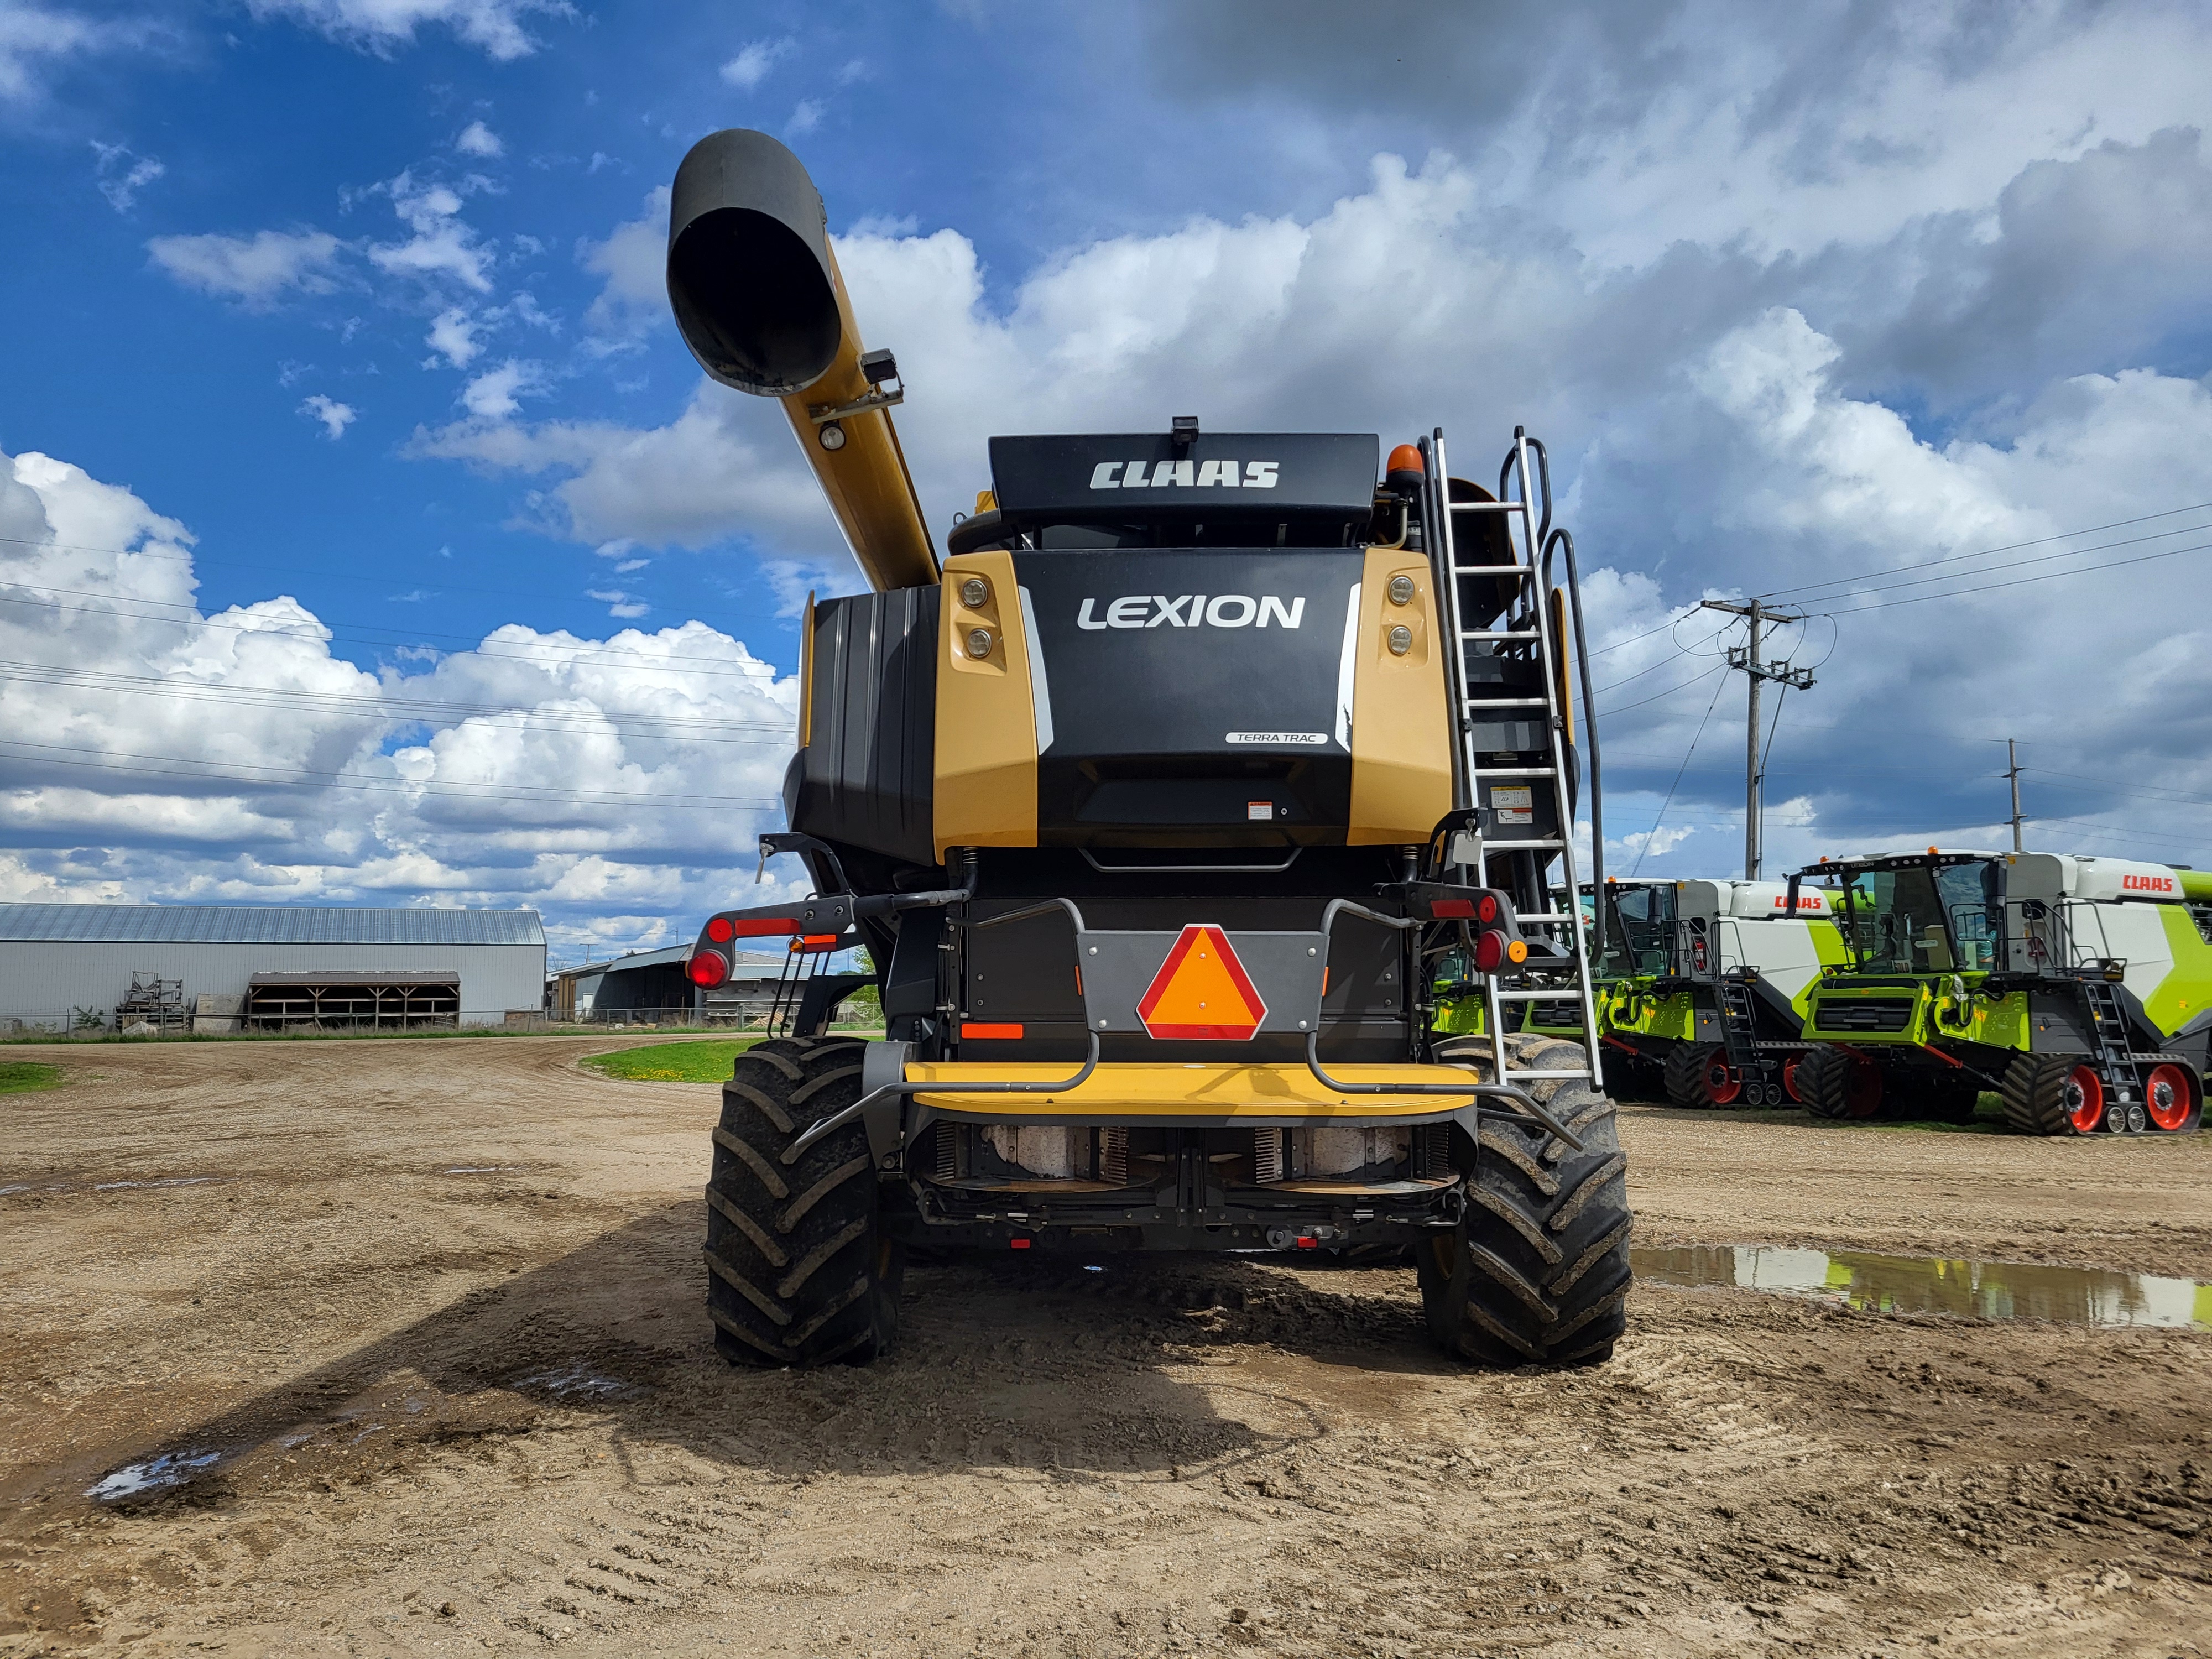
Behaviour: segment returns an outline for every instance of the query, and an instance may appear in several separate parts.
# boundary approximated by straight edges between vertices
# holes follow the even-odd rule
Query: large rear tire
[[[2146,1077],[2145,1103],[2151,1127],[2161,1133],[2181,1133],[2196,1132],[2201,1127],[2204,1090],[2201,1074],[2195,1066],[2176,1055],[2157,1055]]]
[[[1836,1045],[1820,1044],[1814,1046],[1799,1063],[1794,1079],[1803,1104],[1812,1115],[1839,1121],[1865,1121],[1881,1114],[1886,1091],[1883,1070],[1876,1062]]]
[[[1718,1109],[1754,1103],[1746,1102],[1747,1085],[1729,1066],[1725,1048],[1718,1045],[1695,1046],[1685,1045],[1669,1053],[1668,1096],[1676,1103],[1698,1109]]]
[[[718,1350],[732,1364],[781,1366],[869,1362],[888,1352],[895,1337],[903,1250],[881,1230],[874,1163],[863,1127],[854,1121],[794,1155],[791,1146],[806,1128],[858,1099],[865,1044],[848,1039],[784,1038],[763,1042],[738,1056],[725,1097],[707,1194],[708,1303]]]
[[[1463,1359],[1493,1367],[1587,1365],[1607,1359],[1626,1326],[1625,1304],[1632,1283],[1627,1246],[1632,1224],[1613,1102],[1583,1081],[1556,1079],[1531,1085],[1528,1091],[1585,1143],[1577,1153],[1542,1129],[1485,1113],[1461,1225],[1425,1234],[1415,1254],[1427,1329],[1440,1346]],[[1514,1063],[1534,1069],[1561,1069],[1584,1062],[1579,1044],[1541,1039],[1518,1054]]]
[[[2047,1136],[2069,1136],[2094,1133],[2102,1126],[2106,1092],[2102,1082],[2085,1054],[2020,1054],[2012,1060],[2004,1075],[2002,1091],[2007,1123],[2017,1132]]]

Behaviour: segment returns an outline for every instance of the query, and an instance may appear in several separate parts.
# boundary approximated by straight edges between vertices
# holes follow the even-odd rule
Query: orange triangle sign
[[[1138,1005],[1137,1012],[1150,1036],[1157,1040],[1245,1040],[1254,1036],[1266,1014],[1265,1005],[1221,927],[1212,924],[1187,924]]]

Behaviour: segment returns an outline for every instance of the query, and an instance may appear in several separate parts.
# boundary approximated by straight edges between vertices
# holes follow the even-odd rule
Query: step
[[[1579,988],[1570,987],[1537,990],[1499,989],[1487,994],[1502,1002],[1581,1001],[1583,994]]]
[[[1551,706],[1547,698],[1527,697],[1480,699],[1468,697],[1465,701],[1468,710],[1471,712],[1508,708],[1547,708]]]
[[[1508,778],[1519,777],[1539,778],[1555,778],[1558,775],[1557,769],[1550,767],[1478,767],[1470,769],[1469,775],[1475,778]]]
[[[1541,637],[1538,632],[1532,630],[1504,630],[1478,629],[1474,630],[1462,630],[1460,636],[1462,641],[1497,642],[1503,641],[1533,641]]]
[[[1486,855],[1510,851],[1535,850],[1562,851],[1565,847],[1565,842],[1557,839],[1541,840],[1486,841],[1482,843],[1482,849]]]

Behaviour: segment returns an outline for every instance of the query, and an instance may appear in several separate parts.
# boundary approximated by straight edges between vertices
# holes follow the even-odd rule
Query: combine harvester
[[[1799,1097],[1796,1072],[1810,1042],[1803,1030],[1808,997],[1825,968],[1843,961],[1842,943],[1817,890],[1790,896],[1780,882],[1689,880],[1680,882],[1610,883],[1605,887],[1612,913],[1600,962],[1601,1035],[1608,1045],[1633,1055],[1646,1085],[1655,1077],[1668,1102],[1679,1107],[1778,1106]]]
[[[1790,892],[1823,892],[1843,933],[1848,960],[1814,987],[1808,1033],[1818,1043],[1798,1069],[1797,1084],[1809,1109],[1830,1118],[1918,1117],[1966,1121],[1983,1090],[2001,1091],[2009,1126],[2026,1133],[2190,1133],[2199,1127],[2212,1023],[2212,873],[2130,860],[2027,853],[1946,852],[1930,847],[1926,853],[1825,861],[1791,876]]]
[[[1381,459],[1375,434],[1203,433],[1194,418],[1149,434],[993,438],[990,489],[949,535],[940,566],[888,414],[904,394],[890,353],[863,350],[813,184],[791,152],[758,132],[721,131],[690,151],[674,183],[667,283],[684,339],[721,384],[781,401],[872,591],[807,607],[797,752],[785,781],[789,830],[762,842],[805,863],[812,897],[710,917],[690,965],[710,986],[746,946],[788,939],[794,963],[866,945],[888,1026],[879,1042],[822,1036],[823,1017],[855,977],[816,970],[798,998],[793,1030],[738,1057],[714,1140],[706,1258],[717,1346],[732,1364],[865,1362],[892,1342],[903,1255],[910,1242],[1067,1253],[1398,1246],[1414,1254],[1428,1329],[1453,1354],[1500,1365],[1589,1364],[1611,1353],[1630,1287],[1624,1164],[1595,1055],[1562,1042],[1436,1039],[1424,965],[1456,946],[1477,966],[1490,1010],[1563,994],[1591,1006],[1583,926],[1547,895],[1577,884],[1570,845],[1577,761],[1567,717],[1567,671],[1583,665],[1571,540],[1553,528],[1542,447],[1516,432],[1497,495],[1448,475],[1442,433]]]
[[[1607,880],[1603,927],[1597,927],[1594,883],[1580,889],[1586,922],[1604,942],[1596,957],[1598,1014],[1613,1093],[1624,1099],[1663,1098],[1679,1107],[1775,1106],[1796,1098],[1794,1072],[1809,1042],[1802,1032],[1806,999],[1824,967],[1842,961],[1841,943],[1817,890],[1800,893],[1796,919],[1785,914],[1785,886],[1780,882]],[[1456,1035],[1483,1032],[1487,1012],[1479,987],[1455,954],[1443,963],[1437,991],[1438,1030]],[[1583,1032],[1576,1003],[1565,997],[1530,1003],[1516,1030],[1579,1042]]]

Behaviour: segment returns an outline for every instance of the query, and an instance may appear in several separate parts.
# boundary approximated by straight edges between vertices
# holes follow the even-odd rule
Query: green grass
[[[58,1086],[64,1079],[63,1069],[56,1066],[28,1061],[0,1061],[0,1095],[33,1091]]]
[[[729,1079],[736,1055],[761,1038],[746,1038],[653,1043],[587,1057],[580,1063],[611,1077],[631,1080],[719,1082]]]

